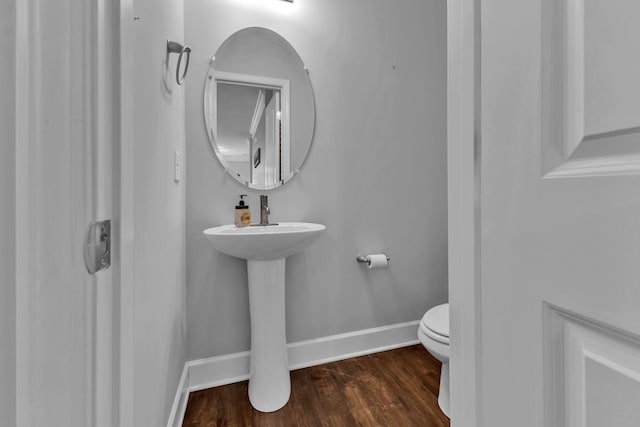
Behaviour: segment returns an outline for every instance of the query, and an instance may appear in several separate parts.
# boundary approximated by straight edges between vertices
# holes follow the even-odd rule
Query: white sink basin
[[[207,229],[203,231],[207,238],[216,249],[228,255],[249,260],[273,260],[287,257],[301,251],[317,239],[326,227],[319,224],[299,222],[284,222],[277,225],[267,226],[260,226],[238,227],[232,224]]]
[[[227,225],[206,229],[203,233],[216,249],[226,254],[247,260],[251,333],[250,375],[248,391],[250,402],[255,409],[265,412],[276,411],[286,404],[290,396],[290,381],[287,350],[285,316],[285,265],[287,257],[301,251],[316,240],[325,229],[325,225],[299,222],[289,222],[270,226],[255,226],[238,228],[234,225]]]

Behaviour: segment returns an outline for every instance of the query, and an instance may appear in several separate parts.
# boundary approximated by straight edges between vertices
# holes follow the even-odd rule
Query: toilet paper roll
[[[387,256],[384,254],[373,254],[367,256],[368,265],[369,269],[386,267],[388,265]]]

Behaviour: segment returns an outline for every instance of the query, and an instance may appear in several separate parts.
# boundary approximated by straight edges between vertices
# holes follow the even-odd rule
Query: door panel
[[[640,72],[640,55],[635,54],[640,38],[640,27],[638,23],[640,16],[640,2],[625,0],[581,0],[583,11],[581,18],[582,24],[577,18],[574,31],[583,31],[584,66],[584,134],[588,136],[629,130],[640,127],[640,87],[637,83]]]
[[[543,133],[543,171],[548,177],[587,176],[638,173],[640,169],[640,85],[637,78],[640,73],[640,59],[636,46],[640,31],[637,21],[640,17],[640,3],[626,0],[601,1],[595,0],[542,0],[542,13]]]
[[[544,312],[545,384],[545,404],[546,410],[545,425],[554,426],[599,426],[636,427],[640,418],[640,338],[636,336],[553,306],[546,306]]]
[[[640,324],[640,135],[637,131],[640,123],[640,81],[627,74],[637,68],[640,54],[631,50],[628,38],[637,35],[638,8],[633,1],[517,0],[483,2],[481,16],[481,166],[480,181],[482,388],[482,421],[484,426],[561,426],[640,425],[634,406],[640,386],[638,372]]]

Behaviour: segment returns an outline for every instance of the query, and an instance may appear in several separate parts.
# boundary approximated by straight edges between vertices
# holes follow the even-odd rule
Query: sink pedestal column
[[[283,407],[288,401],[290,394],[290,381],[287,352],[285,318],[285,258],[263,261],[247,260],[250,308],[251,342],[249,392],[249,398],[253,408],[263,412],[273,412]]]

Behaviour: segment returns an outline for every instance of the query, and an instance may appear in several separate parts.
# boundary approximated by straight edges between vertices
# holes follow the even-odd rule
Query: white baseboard
[[[419,321],[413,321],[404,323],[374,328],[288,344],[288,357],[290,370],[294,370],[336,361],[413,345],[419,343],[417,336]]]
[[[187,404],[189,392],[189,373],[188,364],[185,364],[178,386],[176,395],[172,407],[167,425],[167,427],[181,427]]]
[[[191,380],[189,386],[189,391],[195,391],[233,383],[243,381],[249,379],[249,362],[250,352],[243,352],[191,361],[187,362]]]
[[[418,344],[417,333],[420,320],[358,331],[288,344],[288,357],[290,370],[294,370],[326,363]],[[181,425],[186,405],[187,397],[183,396],[185,388],[190,392],[238,382],[249,379],[249,352],[242,352],[232,354],[190,361],[185,364],[185,368],[167,427],[175,427]]]

